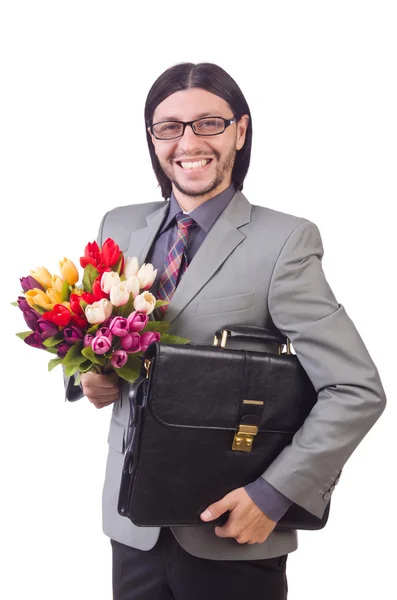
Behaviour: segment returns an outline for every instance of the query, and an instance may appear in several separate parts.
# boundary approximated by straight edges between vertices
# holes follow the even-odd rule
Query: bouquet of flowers
[[[39,267],[20,279],[23,294],[12,304],[20,308],[29,330],[15,334],[27,344],[55,355],[48,363],[49,372],[59,364],[64,366],[66,376],[75,375],[78,385],[81,373],[92,371],[104,374],[114,372],[131,383],[139,376],[143,353],[152,342],[189,343],[188,339],[166,334],[171,324],[153,319],[153,311],[169,302],[157,299],[148,291],[154,282],[157,272],[149,262],[139,266],[137,257],[125,258],[119,246],[109,237],[100,248],[96,242],[88,243],[79,263],[83,269],[82,283],[78,285],[79,273],[74,263],[66,257],[59,262],[60,275],[52,275],[45,267]]]

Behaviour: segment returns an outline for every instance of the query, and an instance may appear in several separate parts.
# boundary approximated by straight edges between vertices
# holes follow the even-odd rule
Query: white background
[[[41,263],[53,272],[64,255],[77,262],[87,242],[95,239],[102,214],[114,206],[161,199],[150,164],[143,120],[144,101],[151,84],[164,69],[182,61],[218,63],[237,80],[251,108],[254,131],[252,162],[243,191],[251,202],[309,218],[319,226],[325,247],[324,269],[333,290],[353,320],[380,371],[389,402],[385,413],[349,460],[335,494],[329,523],[323,531],[300,533],[300,549],[289,557],[290,600],[317,600],[390,598],[394,588],[395,524],[395,407],[394,403],[395,359],[395,231],[397,110],[396,71],[396,18],[394,1],[206,2],[168,2],[148,3],[88,1],[7,1],[1,2],[0,17],[1,144],[2,345],[0,536],[3,554],[0,596],[8,600],[36,597],[45,600],[111,599],[111,552],[109,540],[101,532],[100,503],[107,447],[106,439],[111,407],[98,411],[85,400],[65,404],[60,367],[47,373],[48,354],[28,347],[13,334],[26,329],[21,313],[9,304],[19,294],[19,279]]]

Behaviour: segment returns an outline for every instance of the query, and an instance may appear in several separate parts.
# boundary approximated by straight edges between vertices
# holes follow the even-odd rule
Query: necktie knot
[[[175,217],[177,222],[178,229],[183,228],[187,230],[190,226],[194,224],[196,222],[188,215],[184,214],[182,212],[178,213],[177,213]]]

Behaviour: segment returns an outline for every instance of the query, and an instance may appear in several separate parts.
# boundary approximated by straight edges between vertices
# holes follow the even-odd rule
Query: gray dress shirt
[[[173,193],[171,194],[168,211],[146,258],[146,262],[152,264],[157,271],[156,278],[150,290],[156,297],[161,275],[163,271],[167,255],[176,239],[177,233],[177,224],[175,218],[176,214],[182,212],[189,215],[195,222],[190,228],[186,251],[187,260],[189,265],[209,231],[232,198],[236,190],[232,184],[227,189],[188,213],[183,210],[178,203]],[[258,507],[272,520],[278,521],[293,503],[260,476],[257,480],[245,486],[245,490]],[[165,312],[164,321],[168,320]]]

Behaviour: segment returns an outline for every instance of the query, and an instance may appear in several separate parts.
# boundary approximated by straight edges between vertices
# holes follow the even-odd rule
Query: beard
[[[187,184],[181,184],[175,176],[172,169],[168,163],[161,162],[160,165],[165,174],[178,191],[187,196],[196,197],[203,196],[215,190],[224,180],[226,176],[232,169],[235,161],[236,154],[236,150],[233,146],[228,154],[224,157],[223,161],[219,161],[220,155],[214,152],[215,157],[218,161],[215,174],[213,180],[209,183],[198,189],[193,189]]]

